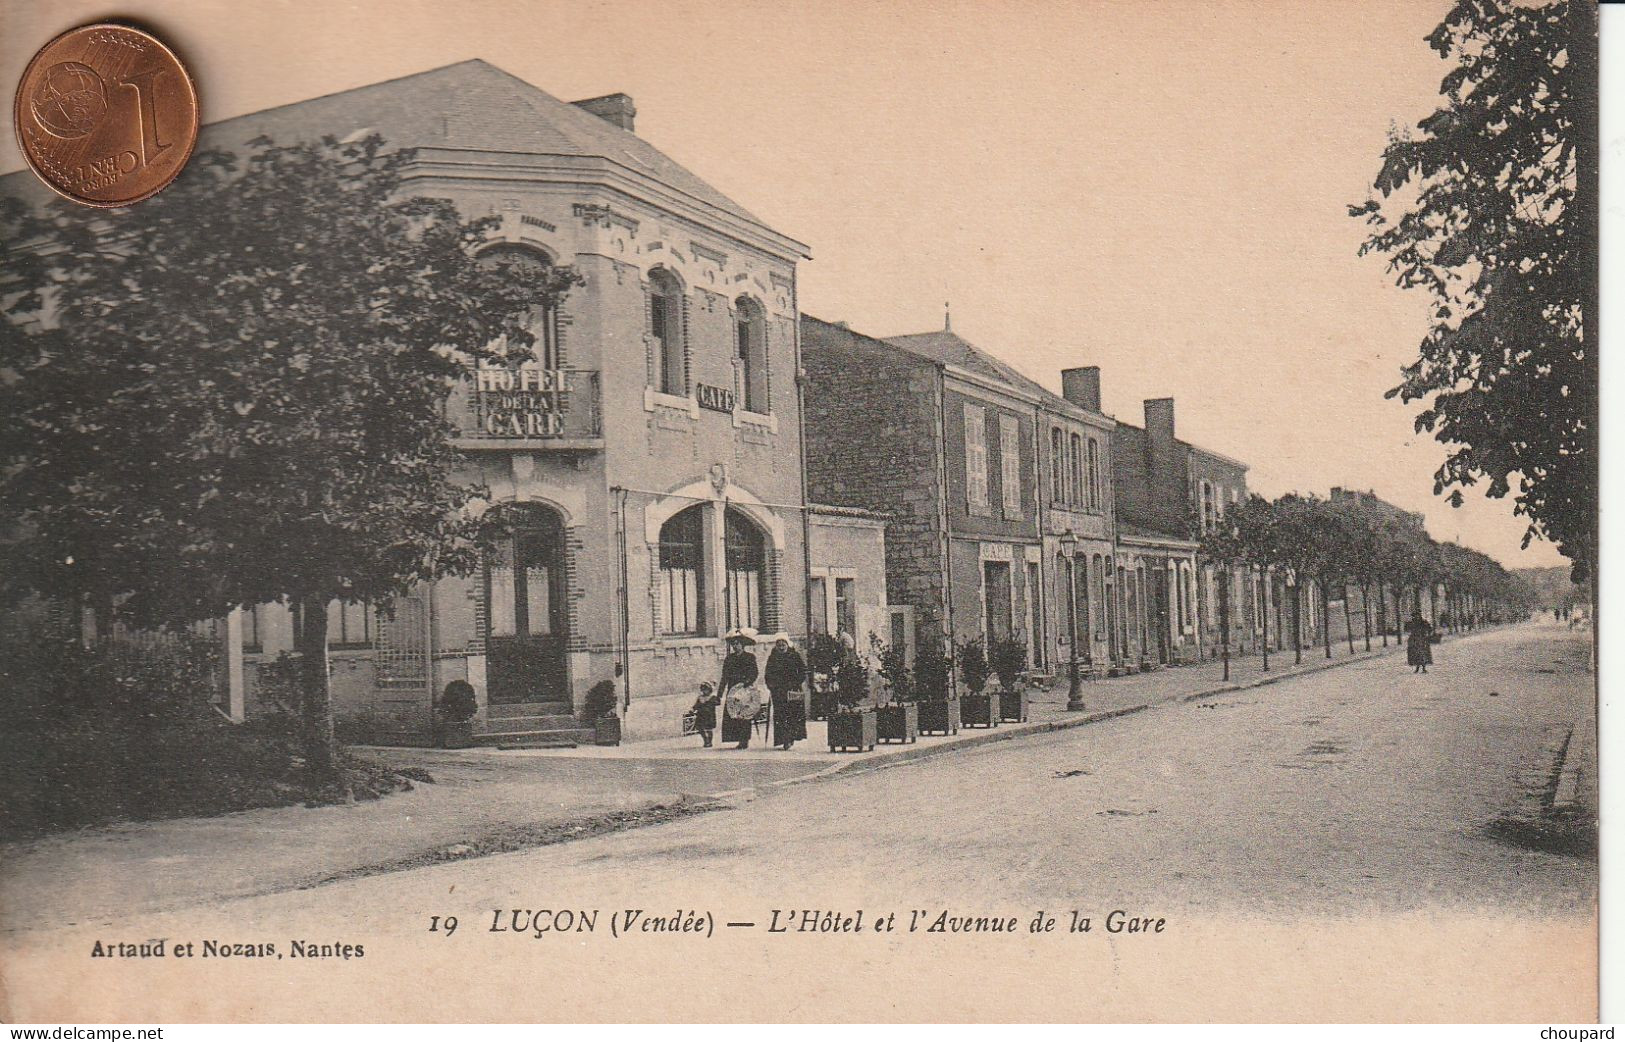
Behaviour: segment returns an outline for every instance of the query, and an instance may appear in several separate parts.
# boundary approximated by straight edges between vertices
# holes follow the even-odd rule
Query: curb
[[[1253,689],[1312,674],[1385,657],[1404,650],[1403,644],[1307,665],[1292,670],[1243,681],[1217,682],[1215,686],[1194,692],[1167,695],[1119,708],[1036,723],[1018,724],[1006,729],[995,729],[933,745],[904,747],[882,755],[835,763],[807,774],[702,797],[722,802],[747,802],[766,792],[789,786],[827,780],[834,777],[868,772],[1000,742],[1060,732],[1138,713],[1158,706],[1193,702],[1205,698]]]

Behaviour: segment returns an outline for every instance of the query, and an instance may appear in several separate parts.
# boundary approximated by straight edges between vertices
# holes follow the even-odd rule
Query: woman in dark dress
[[[1413,667],[1413,673],[1426,673],[1428,665],[1432,664],[1431,646],[1433,630],[1429,623],[1422,616],[1419,609],[1415,609],[1405,628],[1407,644],[1407,663]]]
[[[751,718],[737,719],[726,711],[728,698],[734,687],[754,685],[759,677],[759,667],[755,656],[750,649],[755,637],[746,631],[736,630],[729,633],[726,639],[728,651],[723,663],[718,691],[724,702],[721,742],[737,742],[740,749],[748,748],[751,732],[752,722]]]
[[[801,655],[792,645],[787,634],[781,632],[774,636],[774,648],[767,661],[764,678],[771,697],[773,736],[774,744],[781,749],[789,750],[796,741],[806,739],[805,702],[801,699],[791,699],[790,694],[803,688],[806,675],[806,665]]]

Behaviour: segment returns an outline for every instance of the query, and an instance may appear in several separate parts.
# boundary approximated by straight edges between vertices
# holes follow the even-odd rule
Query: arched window
[[[725,513],[725,543],[724,547],[727,584],[725,603],[725,628],[758,628],[762,625],[766,586],[766,547],[763,532],[740,511],[729,507]]]
[[[476,259],[482,267],[514,269],[528,280],[545,281],[553,265],[551,258],[539,249],[516,243],[497,243],[481,251]],[[562,366],[559,345],[559,321],[557,308],[550,305],[544,308],[533,310],[520,321],[536,338],[530,349],[541,369],[556,369]]]
[[[669,634],[697,634],[703,632],[704,592],[704,505],[697,505],[683,510],[666,521],[661,529],[658,549],[660,578],[659,594],[662,608],[662,632]]]
[[[1051,428],[1051,494],[1052,502],[1065,502],[1065,434],[1060,428]]]
[[[657,389],[664,393],[677,396],[686,396],[688,392],[687,371],[684,348],[683,289],[675,275],[663,268],[656,268],[649,274],[649,335],[654,343]]]
[[[1079,554],[1074,557],[1073,589],[1076,599],[1077,626],[1075,630],[1075,639],[1085,644],[1086,659],[1091,654],[1088,649],[1090,631],[1091,609],[1089,558],[1084,554]]]
[[[736,348],[739,370],[739,385],[740,403],[746,411],[762,414],[770,412],[768,377],[767,334],[765,314],[761,305],[751,298],[742,295],[735,302]]]

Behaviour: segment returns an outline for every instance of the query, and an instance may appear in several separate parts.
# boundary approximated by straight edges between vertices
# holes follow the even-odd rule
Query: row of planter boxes
[[[1004,722],[1027,722],[1029,714],[1029,698],[1026,689],[969,694],[956,698],[908,703],[894,703],[851,711],[837,711],[832,703],[823,708],[823,715],[812,718],[827,719],[829,748],[833,752],[871,751],[879,743],[912,744],[921,735],[954,735],[963,727],[995,727]]]

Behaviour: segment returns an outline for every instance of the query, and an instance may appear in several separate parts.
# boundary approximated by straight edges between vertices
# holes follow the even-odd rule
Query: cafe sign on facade
[[[567,388],[567,371],[558,369],[481,367],[475,373],[476,402],[482,430],[488,436],[506,438],[539,438],[558,437],[563,435]]]

